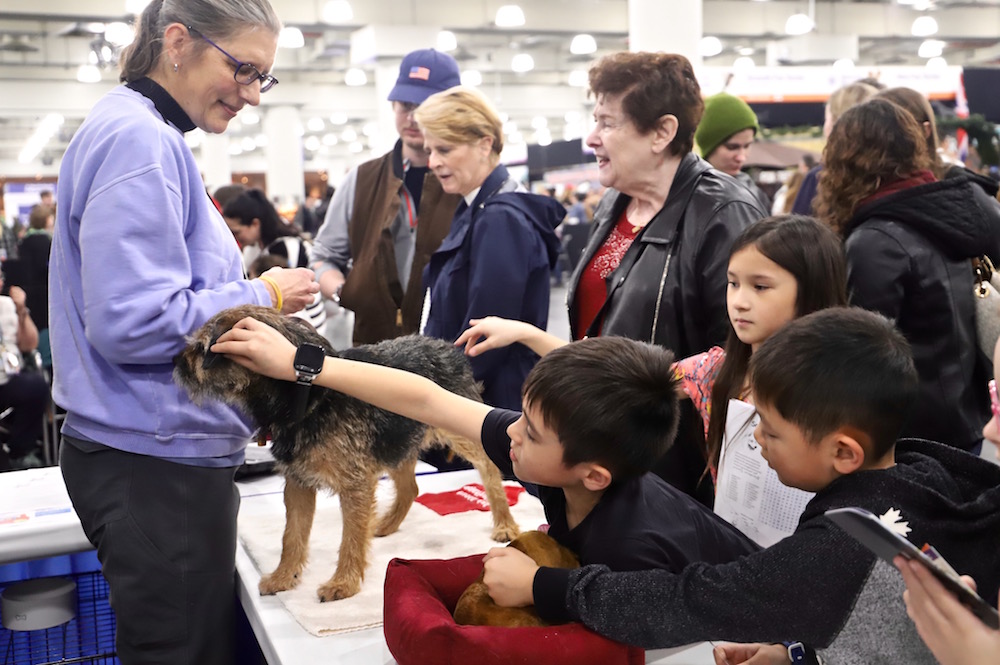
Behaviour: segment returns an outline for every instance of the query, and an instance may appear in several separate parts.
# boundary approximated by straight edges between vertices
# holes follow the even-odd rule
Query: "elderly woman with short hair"
[[[622,52],[604,57],[590,71],[590,87],[597,101],[594,111],[595,127],[585,141],[597,157],[600,183],[608,189],[595,213],[591,238],[570,280],[568,290],[569,317],[573,339],[597,335],[618,335],[665,346],[684,358],[723,344],[730,327],[726,308],[727,266],[731,244],[744,228],[767,214],[748,190],[738,182],[716,170],[692,152],[694,135],[704,108],[701,91],[689,60],[678,54]],[[683,419],[677,445],[657,471],[683,490],[693,493],[705,467],[700,428],[693,413]],[[710,482],[703,486],[699,498],[710,504],[713,496]]]

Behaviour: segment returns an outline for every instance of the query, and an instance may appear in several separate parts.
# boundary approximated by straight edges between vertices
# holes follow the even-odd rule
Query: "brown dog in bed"
[[[516,608],[500,607],[489,597],[482,572],[477,580],[469,586],[459,599],[453,615],[457,624],[509,627],[537,627],[550,625],[538,617],[533,606]],[[579,566],[579,561],[573,553],[546,534],[539,531],[528,531],[520,535],[507,545],[526,554],[541,566],[559,568],[575,568]]]
[[[272,326],[297,346],[306,342],[322,346],[327,354],[402,369],[428,378],[449,391],[476,400],[481,400],[469,363],[461,352],[445,341],[414,335],[335,352],[327,340],[301,319],[282,316],[271,308],[245,305],[221,311],[191,336],[187,348],[175,358],[174,380],[188,391],[193,400],[216,399],[239,407],[263,429],[272,432],[272,452],[285,479],[284,496],[286,520],[278,569],[262,578],[258,588],[264,596],[295,587],[306,564],[317,491],[324,488],[338,494],[343,515],[343,530],[336,572],[317,592],[321,602],[354,596],[361,589],[371,537],[388,535],[398,530],[419,491],[414,473],[420,449],[437,443],[445,445],[469,461],[481,474],[493,518],[492,539],[505,543],[520,532],[510,512],[499,471],[489,459],[481,445],[378,408],[335,391],[311,388],[304,417],[298,415],[295,405],[296,384],[259,375],[209,350],[216,339],[243,318],[251,317]],[[396,486],[395,499],[389,511],[375,520],[376,486],[381,473],[387,472]]]

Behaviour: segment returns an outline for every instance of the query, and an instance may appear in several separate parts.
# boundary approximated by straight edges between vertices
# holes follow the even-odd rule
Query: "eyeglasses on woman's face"
[[[234,73],[234,80],[238,83],[244,85],[249,85],[256,81],[260,81],[260,92],[263,93],[272,88],[278,81],[275,77],[269,74],[262,74],[254,65],[243,62],[231,55],[207,37],[191,26],[187,26],[188,31],[203,39],[231,60],[236,66]]]

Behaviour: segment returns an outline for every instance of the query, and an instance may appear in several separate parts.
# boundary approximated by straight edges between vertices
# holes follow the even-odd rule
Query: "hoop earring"
[[[174,63],[173,66],[173,72],[176,73],[178,72],[179,66],[177,63]]]

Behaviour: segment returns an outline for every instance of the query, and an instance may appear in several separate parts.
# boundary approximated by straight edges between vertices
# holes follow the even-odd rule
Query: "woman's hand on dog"
[[[502,607],[521,607],[533,605],[533,583],[535,574],[539,567],[535,561],[525,554],[513,548],[492,548],[484,558],[484,582],[493,601]]]
[[[210,350],[215,353],[223,354],[234,362],[252,371],[274,378],[292,381],[297,378],[293,367],[296,347],[278,331],[264,323],[249,317],[238,321],[233,328],[221,335]]]

